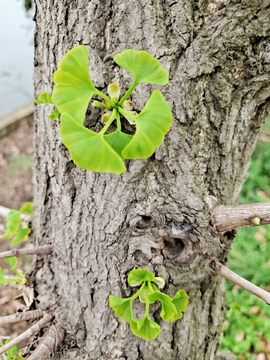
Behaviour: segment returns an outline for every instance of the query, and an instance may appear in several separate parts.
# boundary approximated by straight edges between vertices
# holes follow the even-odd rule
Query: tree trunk
[[[52,124],[47,117],[50,106],[36,108],[35,147],[35,201],[37,205],[34,230],[37,245],[54,244],[54,254],[48,258],[36,262],[36,288],[41,309],[54,311],[57,322],[66,332],[65,346],[54,355],[53,359],[92,359],[195,360],[230,359],[219,350],[225,303],[224,281],[211,270],[210,263],[215,260],[225,263],[235,234],[231,232],[219,236],[215,233],[210,222],[213,206],[217,203],[233,205],[237,203],[260,128],[269,112],[270,78],[269,32],[270,26],[270,1],[219,1],[109,0],[36,0],[35,67],[35,98],[43,91],[53,92],[53,73],[68,50],[80,44],[87,45],[90,58],[89,69],[94,86],[104,90],[111,82],[119,81],[122,95],[131,83],[131,76],[113,62],[113,56],[127,48],[149,51],[169,71],[170,83],[165,88],[143,84],[138,86],[132,98],[136,110],[141,111],[155,87],[163,93],[173,112],[174,123],[164,142],[150,159],[126,161],[127,172],[120,176],[86,171],[75,166],[59,135],[59,119]],[[189,294],[189,304],[182,319],[172,323],[162,322],[158,305],[153,306],[151,316],[161,325],[161,333],[153,342],[134,337],[127,323],[116,317],[108,305],[108,295],[127,297],[132,293],[127,281],[128,272],[136,268],[147,268],[166,280],[165,293],[172,296],[181,288]],[[85,122],[90,127],[98,129],[99,111],[89,107]],[[138,318],[144,316],[138,303],[134,310]]]

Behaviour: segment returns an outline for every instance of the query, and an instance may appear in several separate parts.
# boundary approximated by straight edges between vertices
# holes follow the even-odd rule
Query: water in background
[[[33,35],[34,31],[33,10],[27,14],[23,5],[23,0],[0,0],[0,116],[1,116],[23,105],[30,103],[33,99],[33,83],[32,79],[33,73]]]

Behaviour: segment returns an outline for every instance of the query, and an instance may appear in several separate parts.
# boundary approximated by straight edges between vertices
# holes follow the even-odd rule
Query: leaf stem
[[[0,285],[9,283],[22,282],[22,279],[20,278],[18,279],[13,278],[9,279],[5,279],[5,281],[0,281]]]
[[[148,298],[149,292],[149,285],[150,281],[147,281],[147,285],[148,285],[146,289],[146,304],[145,313],[145,317],[149,318],[149,302],[147,296]]]
[[[112,106],[107,105],[98,101],[95,101],[91,104],[94,106],[107,109],[110,110],[112,109]]]
[[[150,282],[152,281],[149,281],[148,284],[148,286],[151,292],[152,293],[156,292],[160,292],[155,285]]]
[[[140,289],[130,298],[132,301],[138,297],[140,295],[143,290],[145,286],[146,282],[143,282],[143,283]]]
[[[118,104],[120,107],[123,103],[129,96],[136,87],[138,85],[135,81],[135,79],[133,83],[131,86],[124,96],[120,101]]]
[[[113,107],[115,107],[116,104],[108,97],[100,91],[97,89],[95,89],[96,94],[103,98],[105,100]]]
[[[111,116],[108,121],[104,127],[100,132],[99,135],[104,135],[107,130],[115,118],[116,114],[116,109],[114,108]]]
[[[118,110],[121,114],[122,115],[125,117],[127,117],[135,121],[137,120],[137,116],[133,115],[128,112],[124,110],[120,107],[119,106]]]
[[[121,130],[121,123],[120,116],[117,110],[116,114],[117,124],[117,128],[120,132]]]

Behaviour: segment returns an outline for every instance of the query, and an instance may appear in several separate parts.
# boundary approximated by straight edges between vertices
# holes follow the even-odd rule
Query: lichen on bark
[[[54,310],[57,323],[67,331],[66,347],[54,355],[54,359],[122,359],[211,360],[223,357],[219,350],[219,341],[225,307],[224,284],[212,271],[209,265],[212,259],[225,262],[232,243],[233,234],[217,235],[209,225],[213,203],[235,204],[246,176],[251,154],[259,131],[269,110],[270,85],[269,80],[270,68],[269,45],[270,11],[268,2],[240,1],[213,2],[146,0],[135,1],[61,0],[36,0],[35,65],[34,79],[36,96],[45,91],[51,94],[53,87],[53,74],[66,52],[79,44],[87,45],[90,56],[89,70],[95,86],[103,90],[113,80],[118,80],[123,93],[129,87],[132,77],[113,63],[113,56],[126,49],[147,50],[169,71],[170,83],[165,87],[140,84],[131,97],[135,108],[139,112],[153,89],[159,89],[171,106],[174,123],[164,142],[150,159],[127,161],[127,172],[120,176],[87,172],[74,165],[67,150],[61,143],[58,121],[52,123],[47,119],[48,106],[36,108],[35,147],[35,184],[37,209],[35,219],[35,242],[39,245],[54,243],[54,255],[42,264],[37,263],[36,276],[36,288],[41,309]],[[174,323],[165,323],[160,320],[158,305],[150,315],[161,324],[161,333],[155,341],[150,342],[134,337],[127,324],[116,318],[108,305],[109,294],[126,297],[132,293],[125,280],[133,268],[147,268],[167,281],[165,292],[171,296],[182,287],[190,296],[190,303],[182,319]],[[86,121],[89,127],[97,125],[98,111],[89,108]],[[141,316],[139,303],[133,310]]]

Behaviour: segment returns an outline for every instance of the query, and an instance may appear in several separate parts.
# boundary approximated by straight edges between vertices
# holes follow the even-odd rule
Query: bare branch
[[[53,316],[49,314],[45,314],[43,318],[38,322],[26,331],[20,335],[15,339],[11,340],[11,341],[0,348],[0,355],[21,342],[29,339],[29,338],[37,333],[44,327],[53,320]]]
[[[44,313],[41,309],[37,309],[37,310],[22,312],[18,312],[15,314],[9,316],[1,317],[0,318],[0,326],[7,324],[19,322],[25,320],[33,320],[41,317],[45,314]]]
[[[35,248],[17,249],[15,249],[8,251],[0,253],[0,260],[4,260],[3,259],[15,256],[34,255],[34,254],[39,255],[47,255],[51,254],[53,250],[53,246],[51,245],[46,245],[39,247]]]
[[[258,203],[242,205],[236,205],[232,206],[226,205],[217,205],[214,209],[211,217],[211,221],[213,225],[215,230],[220,233],[224,233],[231,230],[236,229],[245,228],[254,226],[270,224],[270,202],[266,202],[262,203]]]
[[[266,302],[266,304],[270,305],[270,293],[262,289],[246,280],[232,271],[230,270],[225,266],[218,262],[217,262],[212,261],[212,266],[216,273],[221,276],[227,279],[236,284],[242,288],[255,295],[260,298]]]
[[[56,324],[57,325],[51,325],[47,333],[40,344],[38,346],[28,359],[29,360],[47,360],[52,352],[62,343],[64,337],[65,331],[61,328]]]

